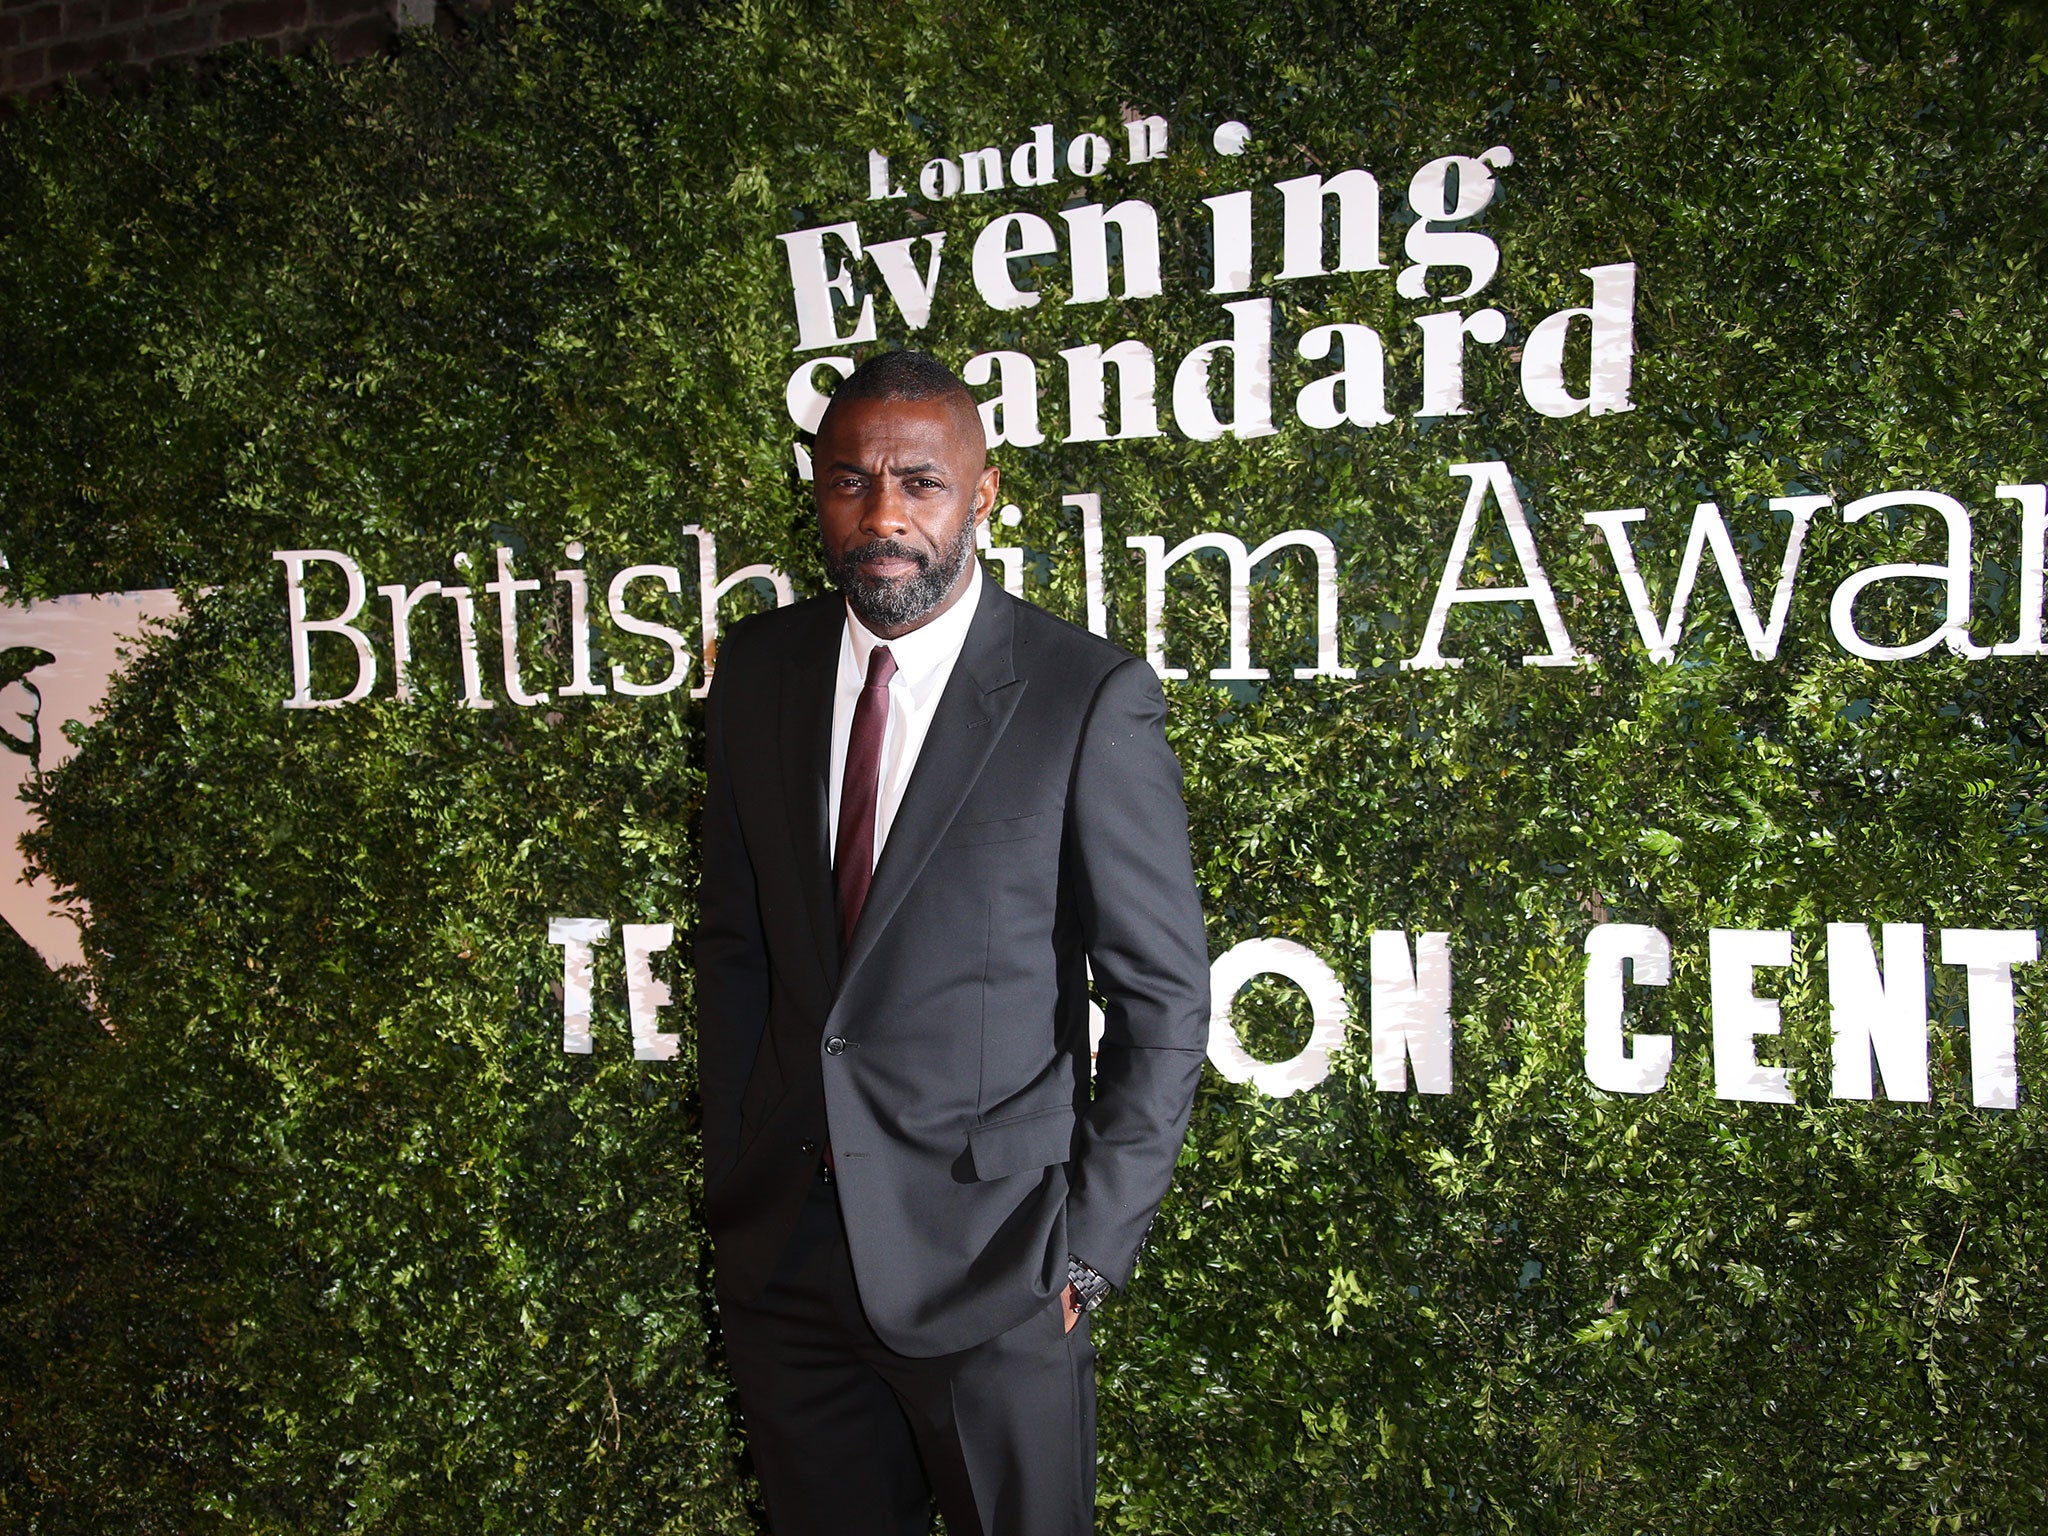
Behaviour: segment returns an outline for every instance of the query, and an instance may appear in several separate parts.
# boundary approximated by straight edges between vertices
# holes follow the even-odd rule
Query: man
[[[775,1536],[922,1536],[934,1495],[951,1536],[1072,1536],[1090,1529],[1094,1489],[1094,1360],[1085,1313],[1129,1274],[1182,1142],[1207,1040],[1208,970],[1177,765],[1163,735],[1164,701],[1151,671],[1130,655],[988,584],[972,551],[998,493],[976,404],[956,377],[930,357],[902,351],[873,359],[840,385],[816,434],[814,498],[827,568],[840,594],[743,621],[726,639],[711,694],[696,985],[706,1191],[728,1355]],[[1090,1085],[1089,965],[1106,1022]]]

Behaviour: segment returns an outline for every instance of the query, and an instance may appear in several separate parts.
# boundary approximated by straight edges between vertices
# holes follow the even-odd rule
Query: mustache
[[[913,560],[922,572],[930,567],[930,554],[891,540],[877,539],[842,552],[838,561],[846,567],[854,567],[870,561],[888,558]]]

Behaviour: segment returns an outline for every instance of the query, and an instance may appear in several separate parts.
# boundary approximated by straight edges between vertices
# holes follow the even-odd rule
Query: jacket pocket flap
[[[985,1181],[1070,1160],[1076,1117],[1072,1107],[1063,1105],[975,1127],[969,1131],[969,1148],[976,1178]]]
[[[956,823],[941,840],[943,846],[959,847],[1020,840],[1038,835],[1048,821],[1046,814],[1041,812],[996,820]]]

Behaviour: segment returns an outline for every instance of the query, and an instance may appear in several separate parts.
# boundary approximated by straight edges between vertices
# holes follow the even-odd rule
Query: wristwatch
[[[1113,1290],[1111,1283],[1090,1265],[1070,1254],[1069,1263],[1069,1282],[1075,1294],[1073,1307],[1078,1314],[1092,1312]]]

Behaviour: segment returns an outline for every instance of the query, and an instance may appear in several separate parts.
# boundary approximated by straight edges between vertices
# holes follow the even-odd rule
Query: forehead
[[[916,400],[880,398],[845,400],[833,409],[823,426],[817,445],[820,462],[844,461],[864,465],[870,462],[930,462],[978,467],[986,452],[978,418],[970,403],[942,396]]]

